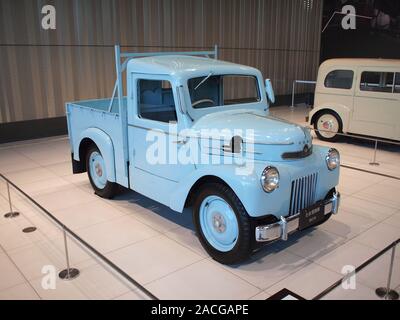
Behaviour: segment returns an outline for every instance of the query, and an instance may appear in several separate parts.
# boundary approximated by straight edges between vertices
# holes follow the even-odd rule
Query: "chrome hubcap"
[[[319,132],[323,137],[328,138],[333,138],[339,131],[339,124],[337,120],[333,115],[329,114],[324,114],[319,118],[318,125],[317,129],[320,130]]]
[[[107,177],[106,173],[104,160],[100,153],[96,151],[94,151],[90,156],[89,163],[90,161],[90,168],[89,168],[92,181],[95,185],[97,188],[102,189],[106,186],[107,182]]]
[[[102,171],[101,165],[98,163],[95,165],[95,171],[97,175],[97,176],[101,177],[103,172]]]
[[[222,215],[218,213],[213,216],[213,224],[214,228],[218,233],[222,233],[225,232],[226,228],[226,224],[224,219]]]
[[[323,125],[322,125],[324,129],[329,130],[331,130],[333,126],[333,125],[332,121],[327,121],[323,122]]]

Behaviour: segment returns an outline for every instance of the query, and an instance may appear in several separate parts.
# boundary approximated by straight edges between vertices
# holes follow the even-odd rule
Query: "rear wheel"
[[[209,183],[200,188],[198,195],[194,202],[193,215],[194,224],[201,244],[213,259],[224,264],[233,264],[238,263],[246,259],[250,255],[251,251],[252,236],[250,223],[250,219],[243,205],[234,192],[228,187],[220,183]]]
[[[86,163],[88,176],[91,184],[97,195],[104,198],[112,198],[115,194],[117,190],[117,184],[111,182],[107,180],[107,175],[105,163],[104,159],[102,155],[97,146],[91,146],[88,151],[86,157]]]
[[[342,127],[342,122],[339,116],[335,113],[331,111],[327,110],[320,113],[317,117],[314,123],[314,127],[316,134],[320,140],[333,142],[338,140],[339,136],[338,133],[342,133],[343,125]]]

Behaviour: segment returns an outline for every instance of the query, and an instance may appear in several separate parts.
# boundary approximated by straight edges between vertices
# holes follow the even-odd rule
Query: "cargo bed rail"
[[[121,99],[118,88],[122,86],[122,72],[124,72],[126,68],[128,63],[131,59],[138,58],[154,56],[177,55],[198,56],[202,56],[210,58],[218,59],[218,47],[216,44],[213,51],[192,51],[170,52],[145,52],[141,53],[123,52],[121,54],[120,45],[115,45],[115,58],[117,78],[114,87],[109,107],[109,113],[111,109],[118,89],[118,99]],[[124,59],[122,63],[121,64],[121,59]],[[122,88],[121,92],[122,93]]]

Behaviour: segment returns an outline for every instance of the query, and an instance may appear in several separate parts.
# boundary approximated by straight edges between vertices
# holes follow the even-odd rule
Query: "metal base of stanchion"
[[[78,269],[74,268],[70,268],[69,270],[67,269],[62,270],[59,274],[59,278],[63,280],[68,280],[66,281],[72,280],[76,278],[80,275],[80,271]]]
[[[378,296],[387,300],[399,300],[399,295],[396,291],[392,290],[385,288],[381,287],[381,288],[376,289],[376,291],[375,291],[377,295]]]
[[[14,218],[19,216],[21,214],[18,212],[11,212],[7,213],[3,216],[6,218]]]
[[[374,162],[370,162],[369,165],[374,166],[379,166],[380,164],[381,163]]]

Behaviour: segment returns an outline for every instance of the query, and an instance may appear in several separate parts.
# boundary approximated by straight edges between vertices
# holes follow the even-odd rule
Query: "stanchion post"
[[[293,81],[292,90],[292,101],[291,108],[294,108],[295,98],[295,90],[296,80]]]
[[[389,271],[388,279],[386,289],[385,287],[381,287],[377,289],[376,288],[376,293],[378,296],[387,300],[398,300],[399,298],[399,294],[394,290],[390,288],[391,284],[391,280],[393,272],[393,269],[395,257],[395,252],[396,246],[394,246],[392,250],[390,266]]]
[[[375,143],[374,154],[372,162],[368,163],[373,166],[377,166],[381,165],[376,161],[377,150],[378,144],[378,140],[375,140]]]
[[[65,228],[63,228],[64,244],[65,253],[66,257],[66,262],[67,268],[63,270],[59,273],[59,277],[63,280],[72,280],[79,276],[80,272],[79,270],[75,268],[71,268],[70,265],[69,253],[68,248],[66,231]]]
[[[9,203],[9,207],[10,211],[3,216],[6,218],[14,218],[18,216],[19,216],[19,212],[13,211],[10,190],[9,182],[7,181],[6,183],[7,187],[8,199]]]

